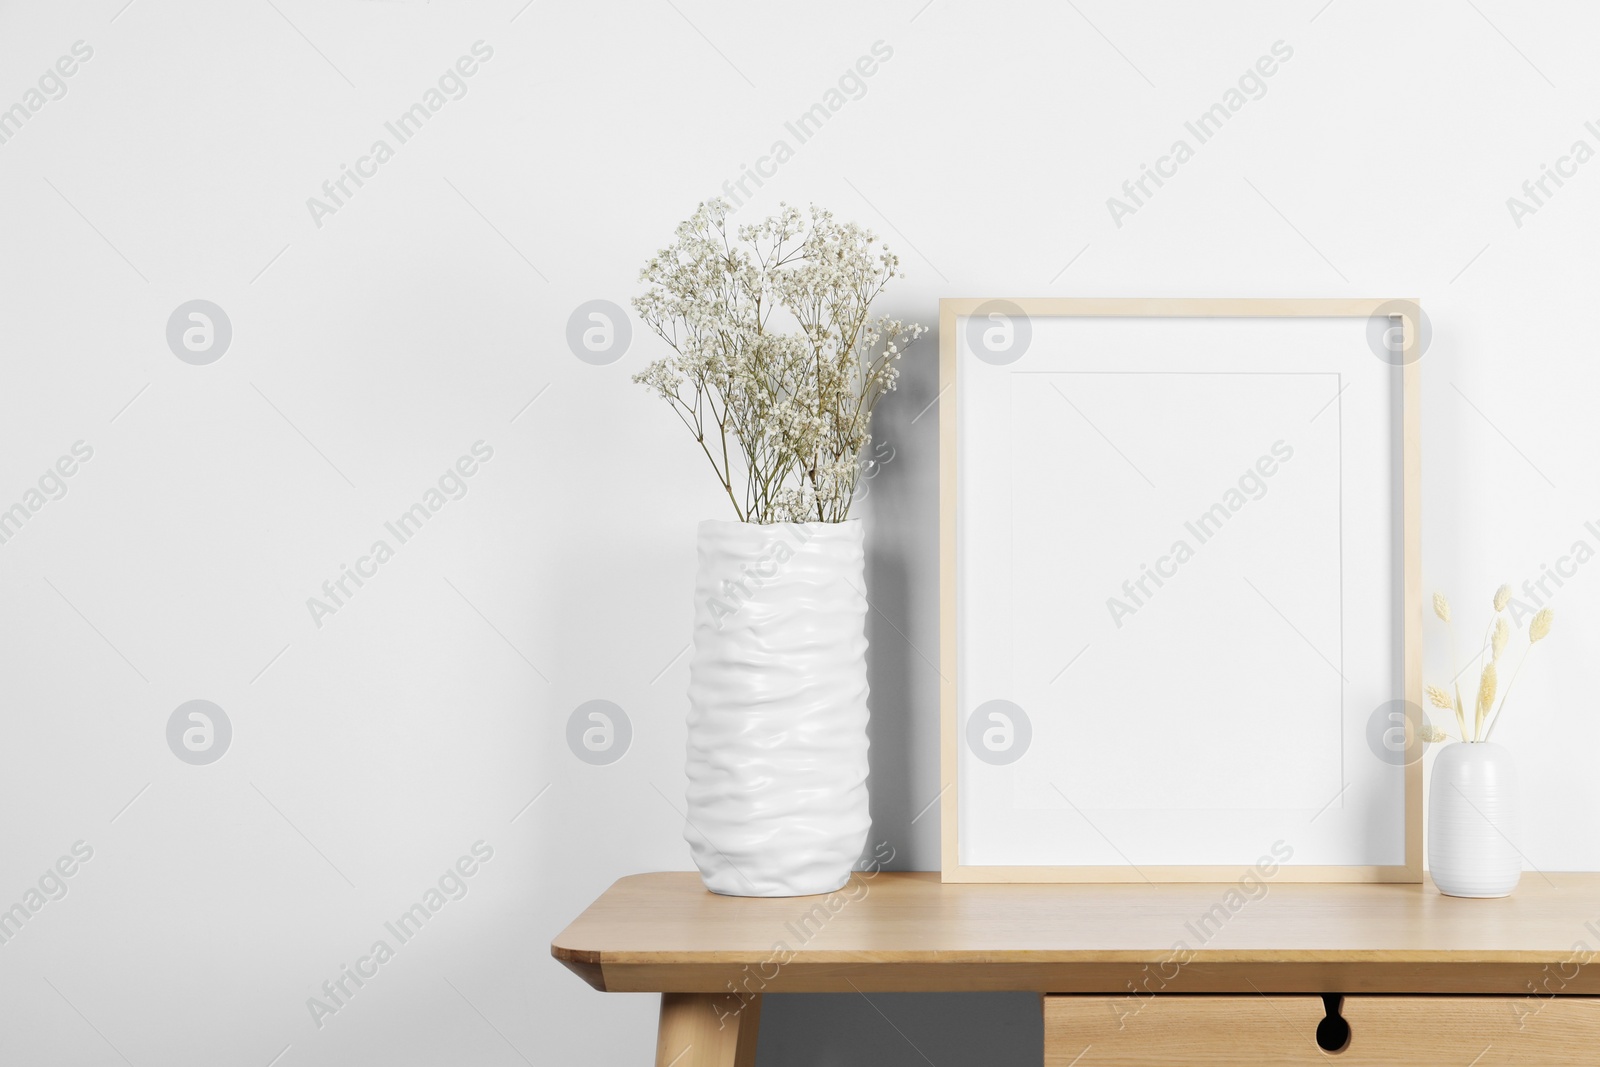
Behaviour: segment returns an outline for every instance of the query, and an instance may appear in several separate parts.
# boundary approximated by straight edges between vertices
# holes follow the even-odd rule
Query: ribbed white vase
[[[1497,744],[1460,742],[1447,745],[1439,753],[1433,766],[1429,798],[1429,868],[1436,886],[1443,894],[1464,897],[1500,897],[1508,895],[1520,881],[1523,861],[1513,843],[1516,833],[1517,776],[1510,752]]]
[[[690,664],[686,836],[706,887],[716,893],[743,896],[787,896],[833,892],[844,885],[861,853],[869,830],[866,643],[865,631],[864,536],[862,522],[761,525],[708,519],[699,526],[693,658]]]

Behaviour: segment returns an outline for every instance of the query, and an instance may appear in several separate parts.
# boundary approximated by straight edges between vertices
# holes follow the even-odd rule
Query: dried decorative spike
[[[1493,707],[1497,688],[1497,672],[1496,665],[1492,660],[1483,668],[1476,704],[1476,717],[1474,731],[1474,739],[1480,735],[1486,718]]]
[[[1420,729],[1421,740],[1426,743],[1434,743],[1446,741],[1450,736],[1442,729],[1430,723],[1425,722]]]
[[[1510,626],[1503,617],[1496,620],[1491,642],[1492,652],[1492,658],[1498,660],[1509,639],[1510,633]]]
[[[1550,631],[1553,618],[1553,610],[1547,607],[1538,612],[1530,624],[1528,632],[1530,643],[1535,643],[1547,636]]]
[[[1448,693],[1440,687],[1430,685],[1426,687],[1426,693],[1430,701],[1435,707],[1447,710],[1454,710],[1454,704]]]
[[[1477,705],[1480,712],[1486,711],[1492,706],[1497,688],[1497,670],[1495,664],[1491,662],[1485,666],[1481,677]]]
[[[1509,584],[1502,584],[1495,593],[1493,602],[1495,612],[1503,611],[1509,602],[1512,592]]]
[[[1448,623],[1451,621],[1451,612],[1449,604],[1447,600],[1442,593],[1435,593],[1433,596],[1433,608],[1437,616],[1442,620]]]

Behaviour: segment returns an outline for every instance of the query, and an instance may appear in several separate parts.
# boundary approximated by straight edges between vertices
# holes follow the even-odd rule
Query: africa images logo
[[[180,760],[191,765],[202,766],[215,762],[224,755],[230,746],[233,732],[230,719],[221,707],[209,700],[197,699],[180,704],[169,716],[166,732],[169,747]]]
[[[340,563],[338,576],[323,583],[321,590],[323,597],[313,596],[307,598],[306,605],[315,628],[322,629],[325,618],[335,615],[346,606],[359,590],[380,573],[380,568],[395,556],[397,550],[415,537],[427,522],[450,502],[464,498],[469,490],[469,482],[495,454],[492,445],[480,439],[470,447],[470,454],[462,454],[422,494],[420,500],[383,525],[385,530],[393,539],[394,545],[382,536],[373,541],[366,554],[356,557],[354,565]]]
[[[309,996],[305,1003],[313,1023],[320,1031],[328,1017],[338,1014],[363,987],[381,973],[381,968],[394,958],[399,948],[413,940],[448,903],[463,900],[470,891],[470,881],[495,855],[493,846],[481,839],[472,844],[468,854],[463,854],[420,894],[417,900],[392,920],[382,923],[387,936],[374,939],[367,953],[356,958],[353,965],[340,964],[336,977],[323,981],[320,991],[322,996]]]
[[[171,313],[166,328],[166,336],[170,350],[183,362],[198,366],[214,363],[226,353],[232,341],[232,326],[229,317],[221,307],[209,300],[197,299],[182,304]]]
[[[494,48],[481,39],[472,44],[469,55],[462,55],[438,77],[435,85],[427,88],[419,99],[392,121],[383,124],[394,144],[382,136],[374,140],[365,154],[357,157],[353,166],[340,163],[340,174],[322,183],[321,196],[307,197],[306,206],[316,229],[322,229],[325,217],[337,214],[369,180],[377,176],[380,167],[394,158],[398,146],[406,144],[450,101],[463,99],[468,93],[468,82],[494,55]]]

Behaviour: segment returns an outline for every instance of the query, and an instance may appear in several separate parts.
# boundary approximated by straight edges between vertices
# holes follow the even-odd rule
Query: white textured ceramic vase
[[[865,624],[864,533],[861,522],[760,525],[708,519],[699,526],[693,657],[690,665],[686,837],[706,888],[718,893],[743,896],[789,896],[832,892],[843,886],[862,851],[870,825],[867,786],[868,721]]]
[[[1498,745],[1486,743],[1450,743],[1440,751],[1433,766],[1429,798],[1429,868],[1436,886],[1443,894],[1464,897],[1500,897],[1508,895],[1521,881],[1522,860],[1514,845],[1518,777],[1509,751]]]

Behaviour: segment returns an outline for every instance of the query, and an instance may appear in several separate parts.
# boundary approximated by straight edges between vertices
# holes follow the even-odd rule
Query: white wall
[[[628,301],[639,265],[691,208],[768,150],[878,40],[894,54],[740,213],[814,200],[875,228],[903,253],[907,275],[884,308],[933,325],[940,295],[1419,295],[1435,328],[1424,371],[1426,582],[1477,608],[1497,583],[1535,578],[1580,539],[1600,548],[1592,311],[1600,162],[1584,166],[1518,227],[1505,201],[1580,138],[1598,149],[1592,6],[1462,0],[1193,4],[900,2],[757,5],[691,0],[598,4],[238,0],[0,3],[0,108],[16,102],[79,40],[94,52],[0,149],[5,224],[0,265],[0,509],[17,502],[79,440],[94,453],[0,550],[5,743],[0,749],[0,905],[18,901],[79,840],[94,853],[0,950],[0,1062],[42,1064],[642,1063],[652,1046],[654,998],[595,994],[548,958],[549,937],[619,875],[688,866],[678,818],[694,523],[725,508],[676,421],[627,378],[659,350],[640,330],[617,363],[587,365],[566,346],[567,317],[586,300]],[[936,817],[912,818],[936,795],[935,426],[931,336],[877,424],[895,454],[869,495],[875,836],[893,842],[904,867],[935,867]],[[1522,759],[1528,817],[1517,842],[1531,867],[1600,869],[1592,673],[1600,564],[1585,563],[1555,597],[1558,625],[1499,735]],[[770,1005],[763,1063],[816,1063],[784,1035],[827,1035],[829,1063],[923,1062],[911,1045],[994,1061],[1037,1057],[1039,1036],[1015,998],[878,999],[908,1041],[859,998],[789,998]],[[1105,203],[1281,39],[1294,56],[1144,207],[1115,225]],[[319,227],[305,204],[480,39],[494,50],[466,87]],[[319,628],[305,604],[479,440],[494,450],[466,486]],[[305,1003],[480,840],[494,852],[449,902],[319,1029]],[[591,698],[616,701],[632,721],[632,748],[609,767],[580,763],[564,741],[568,715]],[[165,739],[173,709],[194,698],[216,702],[233,725],[229,751],[207,767],[180,762]],[[194,298],[216,302],[233,326],[230,348],[208,366],[179,361],[165,339],[168,316]]]

